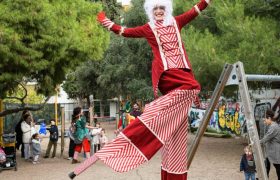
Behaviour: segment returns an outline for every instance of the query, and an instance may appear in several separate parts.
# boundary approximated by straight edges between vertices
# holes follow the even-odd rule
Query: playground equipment
[[[15,143],[16,145],[16,140],[15,133],[13,132],[4,132],[4,118],[2,117],[0,117],[0,147],[3,148],[4,151],[6,155],[6,157],[5,161],[0,163],[0,172],[5,169],[13,169],[16,171],[17,169],[16,152]],[[1,99],[0,100],[0,110],[4,109],[3,108],[3,103]]]
[[[262,180],[268,180],[265,167],[263,154],[262,149],[259,142],[259,137],[254,117],[249,94],[248,89],[247,81],[280,81],[280,76],[274,75],[276,76],[270,75],[246,75],[244,69],[242,62],[238,62],[234,64],[226,64],[213,93],[209,106],[206,111],[201,124],[200,125],[196,136],[188,154],[188,167],[190,167],[191,163],[196,152],[201,139],[206,129],[212,114],[217,104],[223,90],[226,85],[239,85],[239,92],[241,96],[241,102],[243,102],[247,128],[249,134],[250,144],[252,145],[256,163],[258,175],[258,178]]]

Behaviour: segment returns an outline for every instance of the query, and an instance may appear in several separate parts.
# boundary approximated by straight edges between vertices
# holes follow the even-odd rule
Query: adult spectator
[[[75,127],[73,123],[70,124],[72,125],[70,125],[68,133],[69,139],[70,140],[69,143],[68,156],[68,160],[73,160],[75,145],[74,139],[75,140],[74,134],[75,132]]]
[[[276,119],[274,119],[274,113],[272,110],[268,110],[266,111],[265,124],[269,126],[267,133],[264,136],[260,141],[261,144],[265,144],[266,154],[271,164],[272,163],[276,169],[278,180],[280,180],[280,126],[276,123]]]
[[[24,116],[24,120],[21,124],[21,129],[23,133],[22,137],[22,141],[24,145],[24,156],[25,160],[28,160],[30,157],[30,146],[32,134],[31,129],[32,116],[29,114],[25,114]]]
[[[78,155],[81,151],[83,147],[83,149],[86,155],[86,159],[90,157],[90,146],[89,142],[87,138],[88,130],[86,129],[94,129],[95,127],[88,126],[86,120],[85,116],[83,114],[81,107],[76,107],[75,109],[74,107],[72,118],[72,123],[74,126],[75,131],[74,135],[75,141],[74,139],[75,145],[75,149],[74,156],[72,162],[72,164],[79,163],[78,159]]]
[[[142,114],[142,111],[141,113],[139,105],[140,104],[136,103],[133,105],[132,112],[131,110],[130,115],[135,117],[136,118]]]
[[[23,133],[21,128],[21,124],[24,120],[24,115],[30,112],[28,110],[24,110],[22,113],[22,115],[19,122],[17,124],[15,128],[16,136],[16,148],[17,150],[21,149],[21,157],[24,158],[24,145],[22,140],[23,136]]]

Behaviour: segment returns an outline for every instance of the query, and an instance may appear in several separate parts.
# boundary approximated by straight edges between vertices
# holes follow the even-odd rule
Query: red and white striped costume
[[[74,173],[78,175],[99,159],[116,171],[121,172],[128,171],[137,167],[152,158],[155,153],[160,149],[162,150],[162,179],[169,180],[186,180],[187,176],[187,117],[189,108],[196,99],[200,89],[199,83],[195,80],[180,34],[181,29],[207,7],[209,0],[202,0],[190,10],[181,15],[175,17],[171,17],[169,21],[157,22],[150,22],[142,26],[131,28],[124,28],[107,19],[104,14],[100,14],[98,18],[101,23],[110,30],[125,37],[146,38],[152,49],[154,56],[152,71],[152,77],[154,92],[156,97],[158,88],[163,95],[147,105],[142,115],[136,119],[119,134],[117,138],[107,145],[93,156],[75,169]],[[161,0],[153,0],[159,3],[155,5],[160,5]]]

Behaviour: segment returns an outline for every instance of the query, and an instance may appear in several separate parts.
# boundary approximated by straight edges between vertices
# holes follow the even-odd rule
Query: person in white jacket
[[[105,129],[102,128],[100,135],[100,148],[103,148],[108,142],[108,138],[105,132]]]
[[[30,157],[30,146],[32,134],[31,129],[32,116],[29,114],[25,114],[23,118],[24,118],[24,120],[21,124],[21,128],[23,133],[22,138],[22,139],[24,146],[24,156],[25,160],[28,160]]]
[[[101,125],[98,121],[96,124],[96,127],[94,129],[93,128],[91,133],[92,135],[92,140],[91,145],[93,148],[93,153],[95,153],[100,150],[101,146],[100,145],[100,136],[102,128],[101,129]]]

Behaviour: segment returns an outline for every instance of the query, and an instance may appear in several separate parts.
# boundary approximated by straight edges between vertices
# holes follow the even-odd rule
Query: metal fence
[[[38,123],[44,122],[47,124],[49,124],[51,119],[54,119],[55,117],[55,105],[53,104],[45,104],[43,108],[37,111],[32,111],[32,115],[35,122],[35,123],[40,124]],[[4,133],[13,133],[16,125],[20,120],[21,118],[22,112],[20,112],[16,113],[10,114],[4,117]],[[11,109],[15,108],[20,107],[21,104],[9,103],[4,103],[4,108],[7,109]],[[35,108],[41,106],[37,104],[32,104],[34,105],[28,105]],[[60,117],[60,109],[60,104],[58,104],[58,117]],[[60,118],[58,118],[58,121],[60,121]]]

